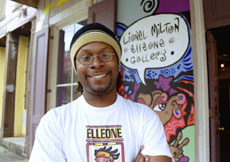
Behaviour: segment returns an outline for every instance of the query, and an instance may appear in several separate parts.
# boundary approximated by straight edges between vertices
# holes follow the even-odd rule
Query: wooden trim
[[[29,139],[30,119],[30,115],[31,98],[31,94],[32,72],[32,60],[34,37],[35,27],[36,23],[36,19],[34,18],[31,22],[31,29],[30,40],[27,58],[27,67],[26,74],[27,72],[26,79],[26,90],[25,105],[27,112],[26,136],[25,147],[25,152],[28,159],[29,156]]]
[[[208,29],[215,28],[223,26],[230,25],[230,11],[229,9],[230,5],[229,0],[203,0],[204,6],[204,12],[205,28]]]
[[[210,162],[209,129],[209,111],[208,104],[209,106],[208,91],[208,85],[207,60],[206,56],[205,33],[204,21],[203,10],[203,5],[202,1],[195,0],[191,0],[190,3],[191,18],[192,40],[193,55],[194,69],[194,76],[195,108],[195,137],[196,137],[195,141],[196,159],[195,161],[200,162]]]
[[[54,38],[52,39],[50,39],[49,42],[49,56],[47,68],[48,69],[47,74],[48,72],[47,79],[47,96],[46,101],[47,99],[46,108],[46,112],[50,110],[52,108],[56,107],[56,90],[57,74],[57,70],[58,66],[57,62],[58,58],[57,52],[58,54],[59,43],[58,45],[59,37],[59,30],[53,26],[51,26],[50,29],[50,37]]]
[[[5,81],[4,85],[5,89],[3,95],[3,120],[3,137],[10,137],[14,136],[14,122],[15,96],[16,76],[17,61],[18,47],[18,37],[17,35],[12,33],[8,33],[7,36],[6,44],[5,73]]]
[[[101,23],[106,26],[114,32],[116,33],[116,28],[115,24],[116,20],[116,7],[117,3],[116,0],[108,0],[97,3],[89,8],[88,21],[88,23],[98,22]]]
[[[209,118],[215,118],[216,116],[216,110],[214,108],[210,108],[209,111]]]
[[[87,8],[85,0],[83,0],[77,3],[72,6],[71,6],[63,11],[59,12],[60,13],[55,14],[55,16],[50,17],[49,23],[52,27],[53,24],[56,28],[60,29],[66,26],[73,24],[75,22],[79,22],[87,19],[88,17],[88,6]],[[39,31],[41,29],[36,29],[36,31]]]
[[[15,2],[16,2],[27,5],[28,6],[30,6],[36,8],[38,7],[38,4],[39,0],[11,0]]]
[[[34,34],[34,42],[32,64],[32,74],[31,99],[30,114],[29,141],[29,151],[31,152],[33,146],[35,135],[36,129],[40,121],[40,120],[45,113],[46,101],[47,97],[46,99],[47,93],[46,95],[47,83],[47,69],[49,45],[49,27],[48,27]]]

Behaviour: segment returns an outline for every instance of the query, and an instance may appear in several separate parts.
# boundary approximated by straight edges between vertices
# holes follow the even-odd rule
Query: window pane
[[[60,33],[59,51],[58,62],[58,76],[57,80],[58,84],[71,83],[72,67],[70,56],[70,52],[69,48],[71,39],[74,33],[74,25],[70,25],[70,26],[63,28],[64,33]]]
[[[83,26],[78,24],[74,24],[61,29],[65,32],[62,34],[60,34],[59,50],[58,63],[58,75],[57,82],[58,84],[62,84],[69,83],[76,82],[76,75],[74,74],[73,80],[71,80],[72,76],[72,65],[70,55],[70,44],[74,33],[82,27]]]
[[[72,68],[69,52],[65,52],[65,54],[61,56],[59,54],[58,69],[58,81],[57,79],[58,84],[71,83],[71,75],[72,71],[71,67]]]
[[[56,103],[56,106],[60,106],[68,103],[71,101],[71,88],[70,86],[68,87],[57,87]]]

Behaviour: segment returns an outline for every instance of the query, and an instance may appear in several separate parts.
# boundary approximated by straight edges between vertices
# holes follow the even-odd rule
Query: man
[[[119,162],[134,162],[148,161],[153,162],[171,162],[171,156],[162,125],[157,115],[150,109],[147,106],[127,100],[117,94],[117,80],[119,73],[121,50],[120,45],[114,33],[104,26],[96,23],[83,26],[74,36],[71,43],[71,60],[76,71],[79,83],[79,88],[83,94],[76,100],[66,105],[51,110],[43,117],[37,129],[34,147],[31,154],[30,162],[60,162],[64,161],[71,162]],[[141,150],[139,153],[140,146],[144,146]],[[147,155],[145,159],[143,155]]]

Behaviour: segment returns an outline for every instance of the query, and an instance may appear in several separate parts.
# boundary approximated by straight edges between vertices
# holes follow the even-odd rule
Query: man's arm
[[[50,111],[42,118],[37,128],[36,133],[35,140],[32,152],[30,156],[29,162],[66,162],[65,157],[62,148],[63,145],[61,141],[62,139],[62,134],[59,130],[58,125],[59,123],[55,121],[56,117],[54,111]]]
[[[147,160],[148,158],[147,162],[172,162],[171,158],[167,156],[146,156]]]
[[[148,162],[148,158],[144,156],[143,155],[141,152],[144,148],[144,146],[141,146],[140,150],[134,162]]]
[[[134,162],[172,162],[171,158],[170,158],[167,156],[145,156],[140,152],[145,148],[142,146]]]
[[[148,158],[148,162],[169,162],[173,161],[172,157],[167,141],[164,130],[163,125],[160,120],[156,113],[152,111],[149,111],[147,110],[144,115],[144,116],[141,120],[143,121],[142,137],[143,141],[142,146],[143,144],[144,148],[141,152],[143,155],[144,156]]]

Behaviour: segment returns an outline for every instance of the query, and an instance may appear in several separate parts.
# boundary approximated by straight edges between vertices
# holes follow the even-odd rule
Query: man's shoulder
[[[75,111],[78,109],[78,106],[77,106],[80,101],[80,97],[75,100],[66,104],[50,109],[45,115],[46,116],[56,116],[56,117],[61,115],[65,115],[65,114],[70,112]]]
[[[78,99],[77,99],[73,101],[64,105],[59,106],[51,109],[42,117],[41,121],[42,125],[49,123],[52,124],[56,125],[61,124],[68,125],[74,117],[74,114],[76,114],[78,110]]]

